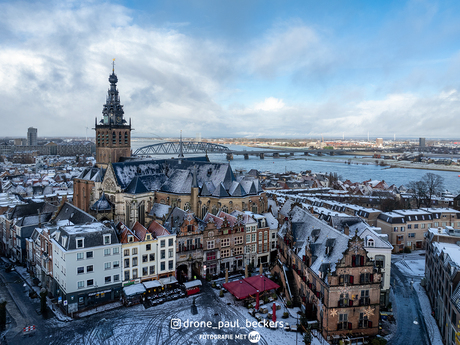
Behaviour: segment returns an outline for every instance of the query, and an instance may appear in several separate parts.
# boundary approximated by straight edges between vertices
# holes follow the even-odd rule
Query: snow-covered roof
[[[145,293],[146,291],[146,289],[143,284],[134,284],[123,288],[123,291],[126,296],[132,296]]]
[[[157,287],[161,287],[163,286],[160,281],[156,280],[153,280],[149,281],[143,282],[144,287],[147,289],[155,288]]]
[[[203,285],[202,284],[200,280],[194,280],[192,281],[186,282],[183,284],[185,287],[187,289],[199,286]]]

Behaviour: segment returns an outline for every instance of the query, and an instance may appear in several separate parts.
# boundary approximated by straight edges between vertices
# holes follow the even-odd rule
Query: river
[[[406,185],[410,181],[416,181],[421,179],[428,171],[443,176],[445,189],[456,195],[460,193],[460,178],[458,172],[417,169],[393,168],[383,167],[372,164],[347,164],[346,161],[355,156],[333,156],[311,157],[298,154],[287,158],[280,158],[266,157],[263,160],[256,156],[249,156],[249,160],[245,160],[243,156],[234,156],[234,158],[230,163],[234,170],[247,170],[256,169],[260,171],[269,171],[275,173],[281,173],[287,171],[299,172],[307,170],[318,173],[320,172],[327,173],[331,172],[340,175],[342,180],[348,179],[353,182],[360,182],[371,179],[384,180],[390,185],[394,184],[397,186]],[[157,141],[145,139],[135,138],[131,140],[133,153],[138,148],[156,143]],[[209,154],[209,159],[213,162],[217,162],[222,163],[227,162],[225,154]],[[230,149],[237,150],[260,150],[259,148],[255,148],[233,145],[227,145]],[[165,155],[161,155],[152,157],[163,159],[169,156]]]

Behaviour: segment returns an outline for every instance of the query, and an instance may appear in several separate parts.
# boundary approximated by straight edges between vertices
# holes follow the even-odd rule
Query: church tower
[[[98,167],[106,168],[109,162],[115,163],[119,161],[120,157],[131,157],[131,151],[130,141],[131,137],[131,118],[128,125],[124,117],[123,105],[120,104],[120,100],[116,86],[118,79],[114,71],[114,61],[113,66],[112,73],[109,77],[110,87],[108,91],[107,99],[102,111],[103,116],[98,125],[96,117],[95,131],[96,129],[96,161]]]

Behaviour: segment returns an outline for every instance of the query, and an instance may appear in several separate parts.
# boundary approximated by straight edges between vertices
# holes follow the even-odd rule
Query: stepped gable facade
[[[380,287],[381,275],[375,268],[374,262],[370,259],[364,245],[364,240],[357,235],[351,237],[331,227],[301,208],[294,206],[288,215],[288,219],[278,233],[279,259],[289,268],[288,280],[293,294],[292,298],[295,304],[301,305],[305,310],[307,317],[318,320],[320,329],[324,337],[329,341],[335,339],[342,334],[376,335],[378,331],[378,323],[380,307]]]

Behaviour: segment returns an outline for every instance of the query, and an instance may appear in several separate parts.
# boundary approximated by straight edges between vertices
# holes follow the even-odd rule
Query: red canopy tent
[[[239,281],[235,281],[223,284],[223,287],[238,299],[244,299],[251,295],[255,296],[258,290],[254,288],[254,287],[243,280],[237,280]]]
[[[257,276],[247,277],[249,278],[244,278],[244,282],[245,281],[252,286],[257,290],[261,292],[279,288],[279,285],[275,283],[266,277],[262,275],[255,275]]]

